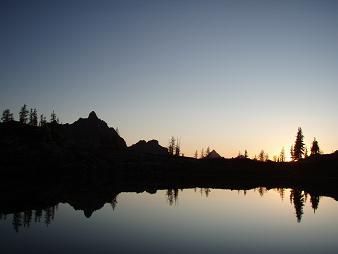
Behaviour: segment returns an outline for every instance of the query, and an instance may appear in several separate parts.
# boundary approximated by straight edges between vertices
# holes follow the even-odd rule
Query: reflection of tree
[[[41,221],[42,213],[42,209],[38,209],[36,210],[35,211],[35,216],[34,221],[36,222],[40,222]]]
[[[44,216],[45,220],[44,221],[47,226],[49,225],[54,218],[55,212],[55,206],[51,207],[44,209],[45,214]]]
[[[211,192],[210,188],[204,188],[204,192],[206,196],[207,197],[208,197],[210,192]]]
[[[117,198],[118,194],[114,194],[112,198],[111,205],[113,210],[115,210],[115,209],[117,205]]]
[[[211,191],[210,188],[200,188],[200,193],[202,197],[204,193],[206,197],[208,197]]]
[[[15,231],[18,232],[19,232],[19,229],[22,225],[22,216],[20,212],[16,212],[18,213],[14,213],[13,216],[12,224],[14,228]]]
[[[176,205],[178,198],[178,189],[168,189],[166,193],[167,199],[169,203],[169,205],[173,205],[175,203]]]
[[[48,226],[54,218],[57,206],[53,206],[43,209],[31,210],[27,210],[23,212],[17,212],[13,213],[12,222],[13,227],[16,232],[19,232],[20,227],[25,227],[29,228],[33,220],[35,223],[39,223],[43,215],[44,219],[44,223]],[[6,220],[6,215],[0,213],[0,219],[2,219]]]
[[[297,222],[301,222],[301,220],[303,213],[303,209],[305,200],[305,197],[301,190],[297,189],[292,189],[290,193],[290,202],[293,203],[294,207],[296,212]]]
[[[310,199],[311,205],[314,211],[315,212],[318,208],[319,203],[320,199],[320,196],[310,194]]]
[[[29,211],[25,211],[24,213],[23,226],[25,227],[29,227],[32,219],[32,210],[27,210]]]
[[[276,189],[279,194],[282,201],[284,200],[285,189],[283,188],[278,188]]]
[[[266,191],[268,190],[264,187],[260,187],[259,186],[258,191],[261,197],[263,197],[264,193],[268,192]]]

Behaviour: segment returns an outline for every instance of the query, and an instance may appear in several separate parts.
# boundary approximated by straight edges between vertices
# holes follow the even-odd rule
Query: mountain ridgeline
[[[92,206],[91,197],[96,200],[102,196],[104,201],[113,193],[118,193],[128,191],[140,192],[145,190],[151,193],[159,189],[179,189],[199,187],[208,188],[241,189],[248,189],[260,187],[273,188],[285,188],[300,189],[317,196],[323,195],[330,196],[338,200],[338,152],[330,154],[316,154],[290,162],[265,160],[267,161],[252,160],[244,156],[238,158],[226,159],[222,157],[215,151],[211,151],[208,156],[202,159],[171,155],[168,149],[159,145],[158,141],[152,140],[147,142],[142,140],[129,147],[115,129],[110,127],[92,111],[87,118],[81,118],[71,124],[60,124],[56,121],[52,121],[41,126],[34,126],[12,120],[0,123],[0,176],[0,211],[14,212],[43,206],[47,204],[52,206],[61,200],[76,200],[72,203],[83,202],[83,207],[89,207],[87,214],[102,206],[104,202]]]
[[[113,128],[108,127],[106,123],[98,118],[95,112],[91,112],[87,118],[81,118],[71,124],[58,124],[55,120],[40,127],[21,123],[16,121],[5,122],[0,124],[0,151],[3,157],[2,162],[2,166],[7,169],[21,170],[30,168],[34,170],[43,167],[47,170],[51,168],[68,166],[74,163],[84,162],[85,160],[96,159],[118,152],[126,151],[127,147],[126,143]]]

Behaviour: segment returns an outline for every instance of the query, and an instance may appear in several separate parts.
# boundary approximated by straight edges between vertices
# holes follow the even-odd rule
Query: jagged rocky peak
[[[89,113],[88,118],[81,118],[69,126],[68,129],[69,137],[73,143],[77,144],[81,146],[86,147],[96,148],[103,147],[110,148],[114,150],[125,150],[127,147],[125,142],[116,132],[113,128],[109,128],[106,122],[98,118],[95,112],[93,111]]]
[[[140,153],[154,154],[161,155],[168,155],[168,149],[164,147],[161,146],[157,140],[151,140],[147,142],[144,140],[140,140],[140,141],[133,145],[128,148],[128,150],[133,152]]]
[[[209,159],[219,159],[223,157],[221,156],[214,150],[213,150],[204,158]]]
[[[88,119],[98,119],[97,115],[96,115],[95,111],[91,111],[89,114]]]

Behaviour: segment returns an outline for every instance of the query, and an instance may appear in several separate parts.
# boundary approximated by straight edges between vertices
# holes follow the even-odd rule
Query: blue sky
[[[93,110],[111,126],[117,126],[129,145],[141,139],[158,139],[162,145],[166,145],[171,135],[181,138],[183,152],[191,156],[196,149],[209,146],[228,158],[247,148],[252,157],[264,148],[271,155],[278,154],[283,145],[288,151],[299,126],[303,127],[307,146],[315,136],[325,153],[338,149],[338,120],[337,116],[338,74],[338,1],[186,1],[1,1],[0,6],[0,109],[10,108],[16,114],[23,103],[36,108],[42,113],[49,114],[54,108],[62,122],[72,122]]]

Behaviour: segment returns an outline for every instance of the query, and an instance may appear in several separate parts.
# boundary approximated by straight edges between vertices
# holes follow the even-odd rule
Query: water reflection
[[[168,204],[169,202],[169,205],[177,204],[178,196],[178,189],[168,189],[166,193]]]
[[[13,228],[18,233],[22,227],[29,228],[32,223],[43,223],[47,226],[51,224],[54,219],[58,206],[56,205],[40,209],[18,211],[11,213],[0,212],[0,220],[6,220],[11,219]],[[266,187],[260,187],[252,190],[262,197],[269,191],[274,191],[278,193],[282,202],[284,200],[286,193],[289,193],[289,199],[294,211],[297,222],[300,223],[302,219],[305,204],[309,201],[314,212],[318,209],[319,206],[320,196],[316,195],[312,193],[308,193],[300,189],[295,188],[291,189],[277,188],[268,190]],[[165,192],[167,202],[170,206],[177,205],[179,198],[179,191],[183,192],[185,190],[174,188],[172,189],[167,189]],[[212,189],[208,188],[194,188],[194,192],[206,197],[210,197],[212,194]],[[118,205],[117,198],[118,194],[114,194],[111,198],[110,204],[113,210],[116,210]],[[239,195],[242,193],[246,196],[248,190],[237,190]],[[86,206],[79,209],[82,209],[87,217]]]
[[[29,210],[28,210],[21,212],[15,212],[12,214],[8,214],[0,213],[0,220],[6,220],[10,218],[11,216],[12,221],[12,225],[15,231],[19,233],[20,227],[29,228],[32,222],[37,223],[44,223],[47,227],[54,220],[56,209],[57,211],[58,205],[48,207],[43,209]]]

